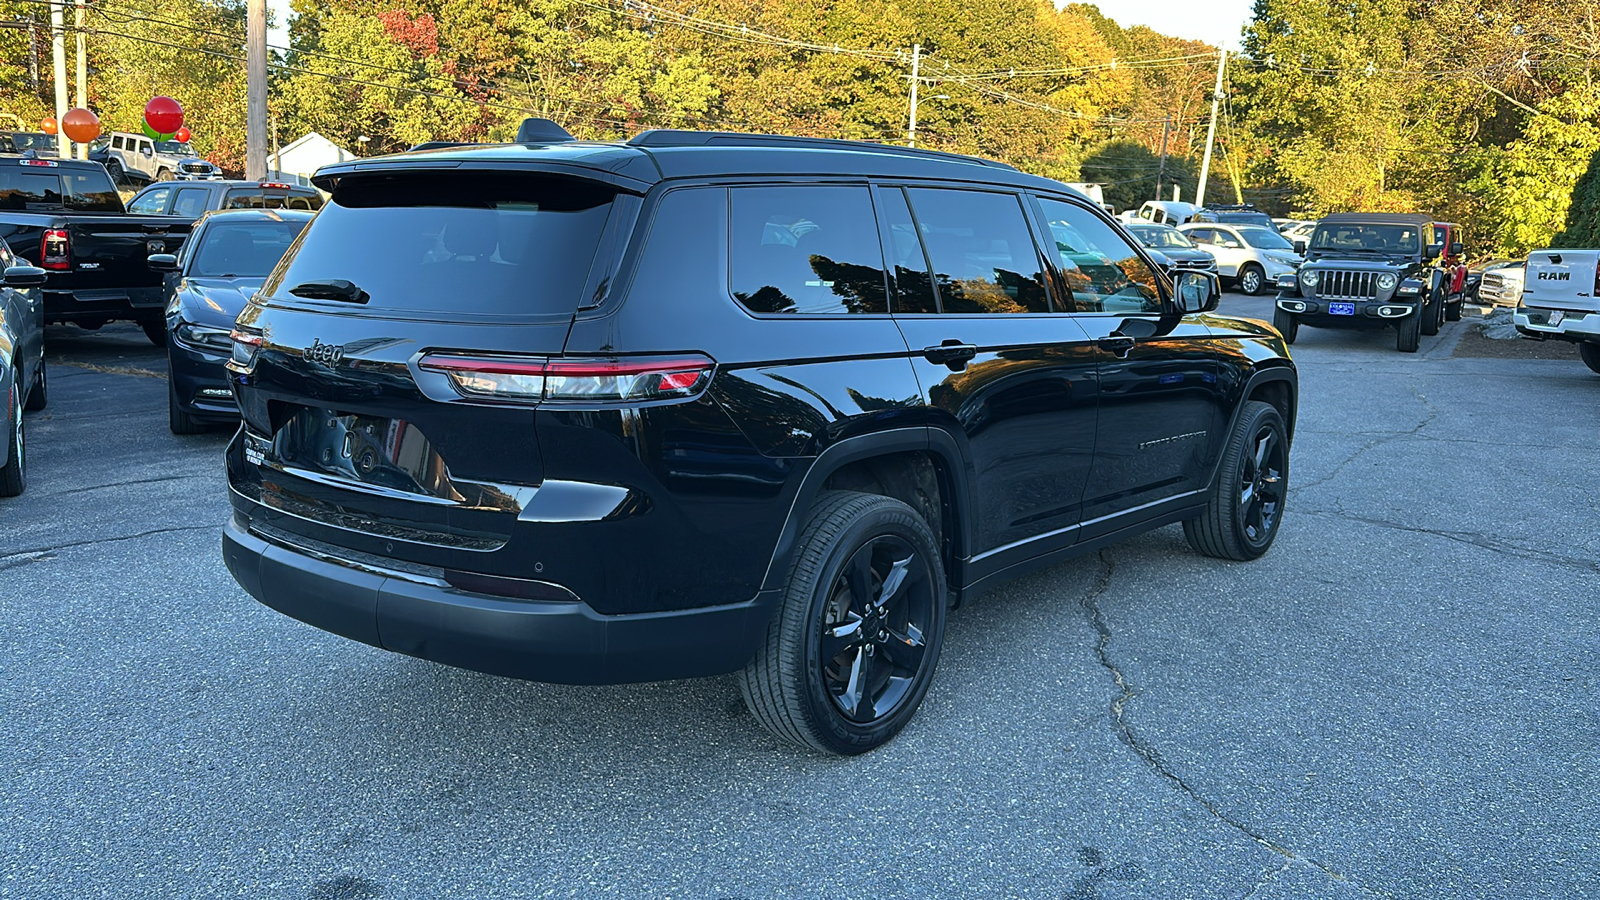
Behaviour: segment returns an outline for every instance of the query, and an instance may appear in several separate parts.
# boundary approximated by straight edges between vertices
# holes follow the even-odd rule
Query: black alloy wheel
[[[818,659],[825,688],[837,708],[852,722],[868,724],[890,716],[908,696],[911,685],[921,671],[927,648],[925,635],[932,618],[932,582],[909,541],[894,535],[883,535],[858,548],[837,576],[829,602],[824,607]]]
[[[1245,540],[1253,546],[1264,546],[1275,532],[1285,497],[1287,460],[1286,446],[1274,423],[1262,422],[1247,444],[1237,486],[1239,494],[1235,509],[1239,518],[1238,527]]]
[[[802,533],[781,606],[769,626],[766,639],[739,679],[747,706],[763,726],[786,741],[827,753],[850,755],[866,752],[890,740],[908,723],[928,691],[942,642],[946,591],[937,542],[923,517],[905,503],[880,495],[835,491],[820,496]]]
[[[1288,489],[1289,441],[1281,413],[1269,403],[1252,399],[1244,404],[1224,448],[1223,459],[1206,508],[1199,517],[1183,521],[1184,533],[1193,550],[1205,556],[1241,561],[1256,559],[1269,549],[1280,526]]]

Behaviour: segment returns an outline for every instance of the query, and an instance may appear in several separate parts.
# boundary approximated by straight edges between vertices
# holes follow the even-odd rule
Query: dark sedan
[[[166,307],[167,343],[169,354],[169,425],[173,434],[197,434],[212,425],[235,422],[239,414],[223,368],[232,351],[230,335],[236,317],[314,214],[300,211],[266,209],[210,212],[198,220],[180,255],[160,254],[149,257],[150,267],[167,273],[169,296]]]
[[[1217,274],[1217,264],[1213,255],[1194,244],[1187,235],[1170,226],[1165,225],[1140,223],[1127,226],[1129,233],[1146,248],[1159,254],[1158,264],[1162,265],[1169,277],[1175,276],[1178,271],[1193,270]]]
[[[14,256],[4,241],[0,241],[0,340],[0,412],[3,416],[0,429],[0,498],[22,494],[26,484],[24,411],[43,410],[47,401],[46,371],[43,355],[43,322],[42,289],[47,273]]]

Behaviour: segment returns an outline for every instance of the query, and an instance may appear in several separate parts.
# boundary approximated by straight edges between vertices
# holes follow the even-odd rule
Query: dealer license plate
[[[1335,302],[1329,304],[1329,314],[1336,315],[1351,316],[1355,315],[1355,304],[1351,303],[1341,303]]]

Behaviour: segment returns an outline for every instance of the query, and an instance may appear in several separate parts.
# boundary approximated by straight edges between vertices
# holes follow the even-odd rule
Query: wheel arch
[[[1246,379],[1229,414],[1225,435],[1230,435],[1237,424],[1246,404],[1252,400],[1261,400],[1274,406],[1283,418],[1287,437],[1292,448],[1298,404],[1298,374],[1292,363],[1286,360],[1260,362]],[[1222,453],[1213,463],[1208,486],[1214,484],[1222,462]]]
[[[761,585],[763,590],[782,589],[797,549],[798,536],[816,499],[826,489],[845,489],[894,497],[922,513],[940,541],[943,560],[950,585],[958,584],[956,566],[966,557],[970,543],[971,496],[965,461],[955,440],[942,429],[922,426],[893,429],[856,436],[834,443],[812,460],[792,501]]]

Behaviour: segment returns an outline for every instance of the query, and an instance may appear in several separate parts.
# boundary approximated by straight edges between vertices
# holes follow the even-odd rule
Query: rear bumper
[[[95,289],[81,288],[71,289],[47,288],[44,296],[45,318],[46,323],[70,322],[79,319],[127,319],[145,316],[160,316],[164,303],[164,289],[158,286],[108,289]]]
[[[1551,316],[1556,310],[1520,306],[1514,311],[1513,318],[1517,331],[1524,336],[1541,340],[1561,340],[1578,343],[1600,342],[1600,312],[1588,312],[1561,310],[1562,318],[1556,325],[1549,324]]]
[[[464,591],[427,576],[397,571],[266,540],[234,516],[225,529],[222,548],[226,564],[238,583],[260,602],[287,615],[330,632],[388,650],[449,665],[499,675],[553,683],[582,684],[629,683],[726,674],[742,668],[754,654],[778,601],[778,592],[763,592],[749,603],[657,613],[602,615],[583,602],[521,601]]]

